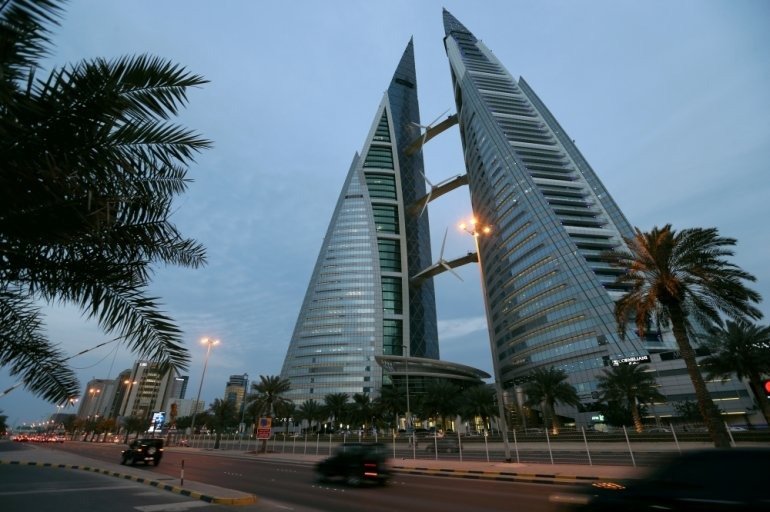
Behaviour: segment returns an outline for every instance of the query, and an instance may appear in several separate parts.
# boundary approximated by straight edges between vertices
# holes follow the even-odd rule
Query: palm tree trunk
[[[560,426],[559,421],[555,412],[555,404],[549,401],[547,405],[549,410],[552,429],[551,427],[552,434],[557,435],[559,434]]]
[[[685,362],[689,376],[693,384],[700,413],[705,422],[715,447],[722,448],[731,448],[730,439],[726,427],[711,398],[702,375],[698,367],[694,351],[690,344],[685,325],[684,316],[679,303],[668,304],[673,334],[676,340],[682,358]]]
[[[635,396],[628,396],[629,403],[630,407],[635,430],[638,434],[643,432],[643,426],[642,422],[641,417]]]
[[[768,401],[765,391],[762,386],[762,380],[758,374],[752,374],[749,378],[750,386],[756,398],[758,405],[764,416],[767,423],[770,424],[770,401]]]

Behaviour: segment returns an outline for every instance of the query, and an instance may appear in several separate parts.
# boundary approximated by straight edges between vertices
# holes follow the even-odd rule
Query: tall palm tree
[[[460,414],[469,419],[481,418],[481,422],[484,426],[485,432],[489,424],[489,419],[497,414],[497,404],[495,401],[495,389],[493,385],[485,384],[487,385],[472,386],[463,391],[460,397]]]
[[[347,419],[349,407],[349,395],[346,393],[333,393],[325,395],[324,399],[324,408],[332,425],[332,429],[336,428],[341,423],[345,423]]]
[[[765,418],[766,422],[770,423],[770,404],[762,384],[762,374],[770,374],[770,326],[761,326],[741,321],[734,322],[728,320],[725,327],[714,331],[705,342],[712,354],[701,360],[701,364],[705,369],[708,380],[718,377],[723,379],[734,373],[739,379],[747,379],[754,394],[758,405]]]
[[[629,251],[617,250],[605,255],[611,264],[626,271],[617,278],[617,283],[629,290],[616,302],[615,313],[620,335],[625,336],[627,323],[633,318],[639,335],[643,336],[651,319],[655,319],[659,325],[670,325],[694,388],[699,408],[716,447],[730,447],[730,441],[726,428],[710,396],[697,364],[690,337],[699,326],[722,325],[721,313],[733,319],[761,318],[761,312],[752,304],[761,300],[760,295],[744,285],[743,281],[755,281],[755,277],[724,259],[733,255],[731,248],[737,240],[719,236],[717,228],[693,228],[676,231],[669,225],[645,233],[636,228],[634,237],[625,240]]]
[[[170,61],[145,55],[108,60],[97,58],[59,67],[40,77],[41,60],[52,52],[50,28],[60,23],[63,0],[3,0],[0,5],[0,362],[12,376],[18,376],[28,391],[57,404],[79,394],[79,385],[64,353],[45,333],[40,304],[58,302],[76,305],[105,331],[130,348],[141,358],[184,370],[190,359],[183,342],[182,332],[162,310],[157,299],[147,293],[154,263],[196,267],[205,264],[204,248],[192,239],[185,239],[170,221],[173,199],[187,188],[186,171],[196,152],[210,146],[210,142],[169,121],[187,102],[187,90],[207,82]]]
[[[426,392],[422,399],[421,406],[422,412],[427,416],[433,417],[441,429],[445,429],[447,416],[456,416],[460,410],[459,394],[460,392],[459,388],[449,380],[440,379],[429,382],[426,386]]]
[[[374,406],[368,393],[355,393],[352,397],[352,402],[350,412],[352,422],[355,422],[356,426],[362,426],[364,429],[370,424],[373,417]]]
[[[378,411],[378,415],[382,417],[385,421],[391,420],[394,428],[398,429],[398,414],[401,412],[406,412],[406,398],[405,391],[397,386],[394,385],[381,387],[380,394],[375,400],[375,406]]]
[[[317,401],[313,399],[308,399],[301,404],[299,408],[299,416],[308,422],[308,427],[312,432],[314,423],[319,423],[325,419],[326,415],[323,406]]]
[[[209,407],[207,422],[209,427],[215,431],[215,440],[214,449],[219,449],[222,434],[225,430],[236,426],[238,421],[237,412],[234,402],[229,400],[216,399]]]
[[[494,387],[490,385],[478,385],[467,388],[463,391],[460,397],[460,412],[465,418],[470,419],[481,418],[485,431],[488,427],[490,418],[496,416],[497,410]]]
[[[530,380],[524,388],[527,396],[527,405],[542,407],[543,417],[546,428],[550,428],[554,434],[558,434],[560,427],[559,421],[554,409],[557,403],[576,406],[580,403],[575,387],[566,382],[567,376],[563,370],[552,368],[539,368],[530,373]]]
[[[631,412],[635,430],[640,433],[644,431],[638,403],[651,403],[665,400],[665,398],[658,390],[655,378],[646,365],[634,365],[624,364],[606,370],[598,378],[598,389],[601,401],[616,402],[627,405]]]
[[[252,407],[255,414],[264,415],[270,419],[274,416],[276,405],[289,401],[281,395],[289,390],[291,386],[289,381],[279,376],[268,376],[260,375],[260,382],[252,382],[251,389],[253,393],[247,396],[247,404]],[[261,446],[261,452],[265,454],[267,445],[267,440],[263,438]]]

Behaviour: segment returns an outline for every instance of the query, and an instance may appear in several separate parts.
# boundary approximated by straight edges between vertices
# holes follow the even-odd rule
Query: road
[[[259,460],[256,454],[253,459],[225,457],[209,452],[167,450],[159,467],[147,466],[148,476],[159,479],[161,474],[178,479],[183,459],[186,479],[253,493],[261,497],[308,509],[343,512],[364,510],[377,512],[441,510],[443,512],[494,511],[509,511],[513,508],[535,512],[543,512],[556,510],[547,498],[555,490],[553,485],[532,484],[399,474],[394,475],[389,485],[384,487],[351,488],[341,484],[321,484],[317,482],[311,466],[304,463]],[[83,443],[73,442],[46,448],[70,451],[93,459],[114,462],[119,461],[122,444]]]

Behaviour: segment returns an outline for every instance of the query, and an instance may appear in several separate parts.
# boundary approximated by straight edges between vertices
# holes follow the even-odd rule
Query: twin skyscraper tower
[[[444,9],[445,45],[456,103],[456,113],[428,129],[420,124],[413,47],[410,40],[377,111],[361,152],[353,158],[308,287],[281,372],[292,384],[286,396],[298,404],[308,399],[322,400],[329,393],[369,393],[373,396],[404,372],[417,384],[419,378],[443,377],[476,382],[489,376],[469,366],[440,361],[433,275],[470,261],[482,265],[483,286],[495,378],[509,393],[537,367],[563,368],[582,400],[590,402],[597,374],[613,360],[643,355],[665,348],[659,337],[642,340],[632,333],[621,341],[613,315],[614,301],[622,291],[615,288],[616,270],[602,260],[602,252],[622,246],[633,230],[586,160],[524,79],[515,80],[490,50],[454,17]],[[467,184],[475,217],[492,231],[478,236],[478,252],[453,261],[432,260],[427,203]],[[455,124],[459,126],[467,174],[427,187],[421,148],[429,139]],[[480,340],[479,350],[487,350],[487,343]]]

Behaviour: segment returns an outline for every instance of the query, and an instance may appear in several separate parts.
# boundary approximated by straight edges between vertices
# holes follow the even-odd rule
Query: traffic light
[[[762,389],[767,397],[770,398],[770,379],[766,379],[764,380],[763,380],[761,385]]]

